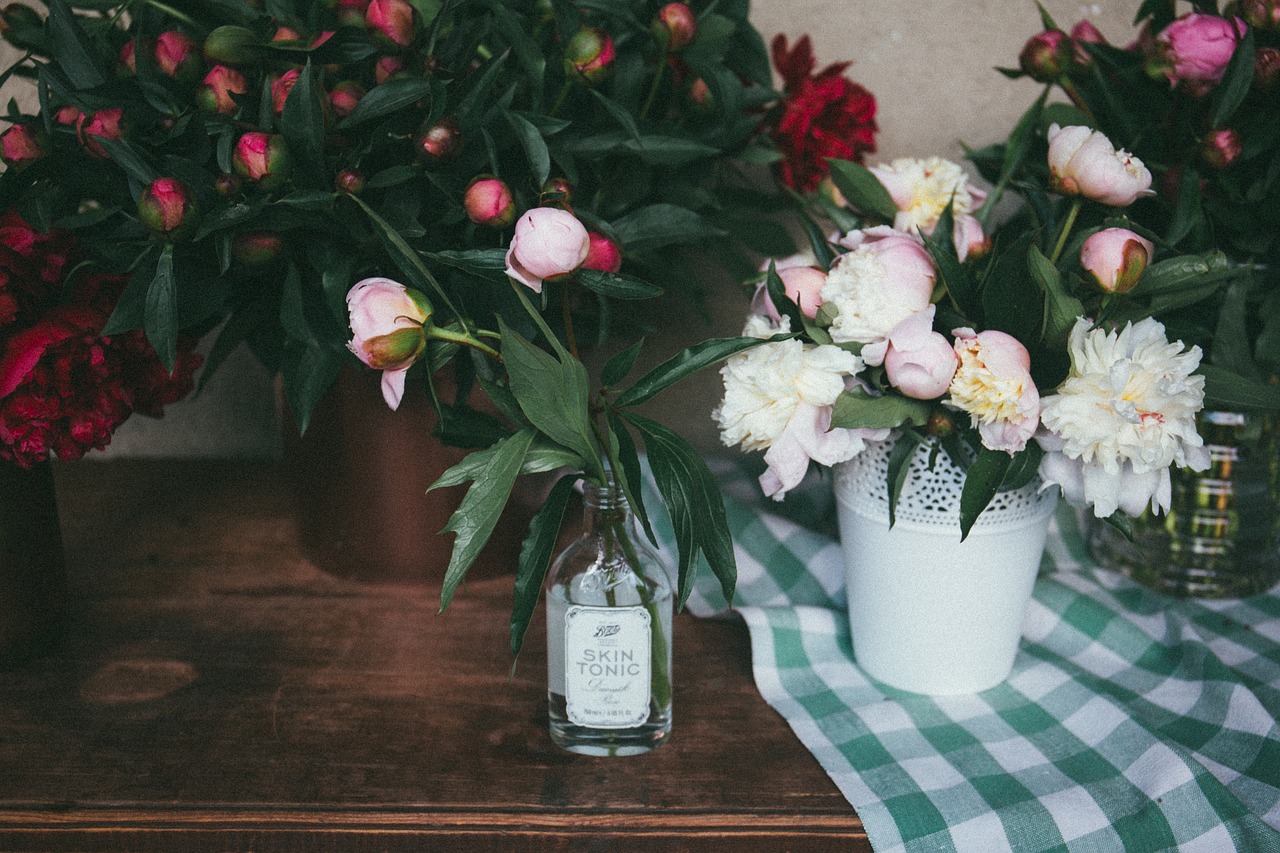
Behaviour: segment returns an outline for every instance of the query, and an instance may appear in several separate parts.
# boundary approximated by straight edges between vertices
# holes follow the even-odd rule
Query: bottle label
[[[566,713],[572,724],[594,728],[630,728],[644,723],[649,718],[651,682],[651,616],[644,607],[607,608],[575,605],[568,608],[565,615],[565,679]]]

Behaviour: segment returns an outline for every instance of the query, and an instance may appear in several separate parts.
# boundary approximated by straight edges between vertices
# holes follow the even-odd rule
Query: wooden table
[[[300,550],[288,479],[274,464],[116,461],[66,464],[56,470],[71,586],[69,624],[55,652],[0,675],[0,851],[397,851],[402,850],[869,851],[860,822],[825,773],[753,687],[747,634],[742,623],[678,616],[675,631],[675,723],[671,743],[646,756],[610,759],[577,756],[555,748],[546,731],[544,628],[539,614],[513,677],[506,638],[512,578],[495,567],[480,566],[444,615],[438,615],[437,585],[379,585],[339,578],[316,569]]]

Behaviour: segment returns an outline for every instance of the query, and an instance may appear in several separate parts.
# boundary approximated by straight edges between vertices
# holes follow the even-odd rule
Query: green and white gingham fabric
[[[863,822],[876,852],[896,851],[1130,851],[1280,851],[1280,590],[1240,601],[1206,602],[1172,600],[1089,564],[1071,512],[1060,509],[1035,589],[1015,667],[1006,683],[974,696],[933,698],[901,692],[869,680],[854,663],[845,603],[843,565],[834,530],[830,480],[814,478],[780,504],[761,498],[753,476],[735,461],[713,463],[723,487],[740,573],[734,609],[750,628],[755,684],[835,781]],[[724,614],[726,605],[708,571],[703,571],[688,608],[700,616]],[[674,554],[670,528],[657,531],[665,549]]]

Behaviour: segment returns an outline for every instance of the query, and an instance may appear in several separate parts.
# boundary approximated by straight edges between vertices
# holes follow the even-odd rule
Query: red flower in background
[[[789,50],[786,35],[778,34],[771,44],[773,62],[783,80],[784,90],[781,115],[770,133],[782,153],[781,180],[790,187],[805,192],[814,191],[829,171],[828,158],[862,162],[866,154],[875,151],[875,135],[878,129],[875,122],[876,102],[872,93],[843,76],[849,62],[833,63],[814,75],[816,64],[809,35],[805,35]]]
[[[164,406],[185,397],[193,388],[193,374],[203,359],[193,352],[194,340],[182,338],[172,377],[140,330],[104,337],[101,332],[127,282],[127,277],[93,273],[78,275],[66,301],[61,301],[74,244],[67,233],[40,234],[11,212],[0,218],[0,458],[27,468],[55,454],[62,460],[76,460],[90,449],[106,447],[115,429],[135,412],[159,417]]]

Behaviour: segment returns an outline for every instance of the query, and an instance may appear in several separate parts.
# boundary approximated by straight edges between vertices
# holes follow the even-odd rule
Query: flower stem
[[[427,332],[428,339],[440,340],[459,344],[470,347],[479,351],[501,363],[503,359],[501,354],[496,350],[464,332],[456,332],[436,326],[431,326]]]
[[[162,12],[173,17],[189,26],[199,29],[200,25],[190,17],[168,5],[157,0],[145,0],[145,2]]]
[[[554,117],[566,98],[572,86],[572,81],[567,75],[555,101],[549,112],[548,116]]]
[[[1077,196],[1073,201],[1058,236],[1052,253],[1049,259],[1052,264],[1056,265],[1065,246],[1076,219],[1083,205],[1083,200]]]
[[[659,85],[664,76],[665,67],[665,62],[660,62],[652,82],[644,104],[639,115],[640,120],[646,118],[652,105],[657,93]]]

